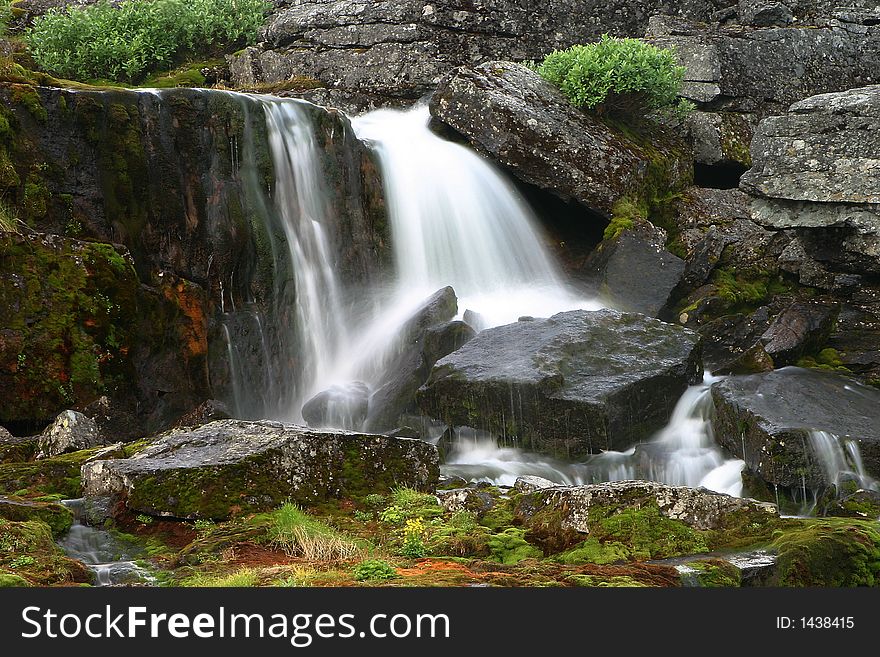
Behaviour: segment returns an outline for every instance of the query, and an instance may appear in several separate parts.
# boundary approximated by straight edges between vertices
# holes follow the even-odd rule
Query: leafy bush
[[[135,81],[149,71],[169,66],[183,54],[255,40],[268,6],[266,0],[126,0],[115,6],[106,0],[102,0],[98,4],[51,11],[36,20],[24,37],[32,56],[41,69],[59,76],[80,79],[106,79]]]
[[[636,39],[618,39],[605,35],[599,42],[587,45],[577,45],[562,51],[553,51],[537,68],[538,73],[544,78],[559,87],[573,105],[579,108],[593,109],[604,114],[620,116],[624,118],[639,117],[655,112],[675,112],[685,69],[677,64],[674,51],[657,47]]]
[[[358,581],[376,581],[392,579],[398,577],[396,569],[390,564],[382,560],[365,560],[356,565],[353,571],[353,578]]]

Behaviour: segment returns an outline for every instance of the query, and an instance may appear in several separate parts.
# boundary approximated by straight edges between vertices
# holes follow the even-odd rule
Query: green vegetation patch
[[[92,581],[92,573],[82,564],[66,557],[60,547],[55,544],[51,528],[44,521],[34,520],[19,522],[0,519],[0,577],[8,581],[7,586],[22,586],[20,579],[31,585],[49,585],[70,582],[88,583]]]
[[[140,79],[149,72],[163,68],[168,69],[185,54],[254,43],[269,5],[265,0],[127,0],[115,5],[106,0],[83,7],[70,6],[65,9],[55,9],[36,19],[25,35],[30,54],[40,68],[57,76],[79,80],[108,79],[132,82]]]
[[[678,65],[674,51],[657,47],[636,39],[620,39],[604,35],[599,42],[587,45],[577,45],[549,54],[537,68],[538,74],[557,86],[575,107],[589,109],[612,116],[637,118],[653,113],[675,111],[678,107],[684,113],[688,108],[678,102],[678,95],[682,84],[685,68]]]
[[[880,583],[880,522],[849,519],[800,520],[794,527],[778,534],[771,545],[778,551],[777,570],[778,584],[782,586],[807,587],[817,586],[829,587],[876,586]]]

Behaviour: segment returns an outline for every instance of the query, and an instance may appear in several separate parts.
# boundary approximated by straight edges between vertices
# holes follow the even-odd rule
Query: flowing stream
[[[83,524],[84,508],[83,499],[72,499],[61,502],[74,512],[75,521],[70,530],[59,543],[68,556],[82,562],[95,573],[95,585],[100,586],[150,586],[156,581],[148,570],[139,564],[137,560],[143,556],[143,551],[135,546],[120,541],[110,532],[104,529]]]

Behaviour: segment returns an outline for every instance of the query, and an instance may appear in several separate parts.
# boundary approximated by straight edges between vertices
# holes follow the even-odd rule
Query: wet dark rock
[[[827,341],[840,308],[826,303],[806,302],[794,302],[775,318],[767,330],[761,337],[764,349],[777,367],[794,364],[805,354],[817,352]]]
[[[841,495],[833,495],[820,502],[820,508],[816,510],[822,515],[838,517],[845,517],[862,518],[872,520],[880,519],[880,491],[860,489],[850,493]]]
[[[369,401],[369,409],[365,427],[372,431],[387,431],[397,426],[402,414],[415,409],[415,397],[418,390],[427,380],[435,361],[458,349],[475,335],[474,330],[464,322],[452,321],[458,311],[458,303],[453,288],[447,287],[440,290],[426,300],[400,329],[395,340],[395,352],[389,360],[384,379],[379,382]]]
[[[795,487],[824,488],[830,483],[810,443],[809,435],[812,430],[824,431],[843,439],[852,439],[858,443],[866,471],[876,478],[880,473],[880,416],[876,413],[880,405],[880,390],[865,386],[855,380],[835,373],[797,368],[786,368],[767,373],[730,377],[711,386],[716,412],[713,423],[717,441],[737,457],[745,460],[748,471],[766,482],[789,488]]]
[[[701,326],[700,333],[703,337],[704,351],[704,361],[708,369],[715,374],[743,374],[774,370],[774,363],[761,342],[761,336],[765,334],[771,323],[769,309],[763,307],[750,314],[736,314],[726,315]]]
[[[535,521],[553,517],[559,531],[572,531],[588,535],[598,520],[629,509],[637,509],[647,506],[656,506],[663,517],[683,523],[696,530],[720,530],[726,527],[732,516],[739,514],[750,514],[757,523],[763,524],[778,517],[778,511],[774,505],[700,489],[673,486],[645,481],[623,481],[582,486],[545,488],[522,496],[516,501],[515,514],[526,526]]]
[[[756,27],[786,27],[794,21],[794,16],[789,6],[780,2],[761,0],[741,0],[738,4],[738,11],[740,22],[745,25]]]
[[[81,413],[94,421],[104,442],[129,441],[144,435],[149,431],[138,422],[136,411],[130,400],[115,398],[111,399],[108,395],[103,395],[82,408]]]
[[[599,295],[613,307],[623,311],[642,313],[656,318],[672,299],[672,294],[681,284],[687,263],[665,249],[666,232],[645,222],[638,229],[626,230],[615,237],[604,240],[590,256],[584,266],[587,278]]]
[[[367,416],[370,393],[368,386],[361,382],[353,382],[346,384],[335,385],[326,390],[319,393],[305,403],[302,409],[303,418],[312,427],[335,427],[349,429],[355,429],[361,427]]]
[[[699,339],[691,331],[640,315],[604,310],[560,313],[549,319],[537,319],[485,330],[459,350],[437,362],[426,385],[418,392],[419,405],[427,414],[451,426],[468,426],[483,430],[531,450],[577,457],[607,449],[624,449],[645,438],[667,421],[672,408],[685,388],[702,378]]]
[[[466,137],[473,147],[497,160],[523,181],[549,191],[565,200],[574,200],[607,216],[620,198],[643,199],[651,186],[647,183],[649,176],[660,176],[663,181],[651,181],[668,192],[684,185],[690,176],[691,162],[683,146],[654,144],[650,148],[637,144],[589,114],[573,108],[557,88],[526,67],[506,61],[494,61],[472,68],[460,68],[444,78],[431,99],[431,114]]]
[[[80,413],[75,411],[67,410],[58,415],[54,422],[40,435],[38,443],[39,450],[36,458],[48,458],[71,452],[92,448],[102,444],[98,428],[94,421]]]
[[[420,441],[338,431],[322,431],[267,421],[253,422],[222,420],[191,430],[170,431],[133,458],[90,462],[83,466],[83,485],[86,497],[114,497],[123,499],[131,512],[178,518],[206,518],[223,519],[240,512],[270,509],[288,500],[307,506],[327,501],[391,490],[396,486],[405,486],[424,491],[434,490],[439,472],[436,450],[432,445]]]

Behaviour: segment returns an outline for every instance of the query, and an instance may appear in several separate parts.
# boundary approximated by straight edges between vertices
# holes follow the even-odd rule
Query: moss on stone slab
[[[777,567],[777,583],[781,586],[806,587],[844,587],[880,585],[880,522],[848,519],[797,520],[790,528],[780,532],[773,541],[772,546],[778,552]]]
[[[0,498],[0,518],[12,521],[40,520],[46,523],[50,528],[54,537],[58,537],[66,533],[73,524],[73,513],[63,505],[51,502],[44,502],[28,501],[16,498]]]
[[[55,544],[51,529],[45,522],[35,520],[16,522],[0,519],[0,577],[11,576],[22,578],[32,585],[49,585],[76,582],[81,583],[91,582],[93,578],[92,572],[82,564],[66,557],[60,547]]]
[[[97,448],[70,453],[60,456],[33,462],[0,464],[0,494],[13,495],[30,498],[56,494],[64,498],[76,498],[82,494],[81,475],[81,467],[85,460],[95,455],[101,448]]]

